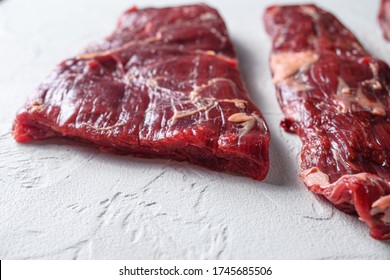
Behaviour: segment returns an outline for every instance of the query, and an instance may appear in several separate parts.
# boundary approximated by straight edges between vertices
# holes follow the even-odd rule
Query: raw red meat
[[[193,5],[173,8],[156,9],[152,8],[144,9],[130,8],[120,19],[116,30],[108,37],[88,47],[82,54],[60,63],[29,99],[24,107],[18,114],[14,123],[13,134],[16,140],[20,142],[63,136],[93,143],[105,150],[145,157],[161,157],[189,161],[215,170],[236,172],[261,180],[266,176],[269,164],[268,151],[270,136],[267,126],[259,110],[250,99],[238,69],[238,63],[224,23],[217,11],[205,5]]]
[[[382,0],[381,3],[379,14],[378,16],[379,22],[382,28],[384,37],[388,40],[390,40],[390,0]]]
[[[286,131],[298,134],[303,142],[301,156],[302,180],[310,190],[325,197],[339,209],[348,213],[356,213],[371,229],[371,235],[378,239],[390,239],[390,68],[386,63],[370,56],[351,32],[331,14],[313,5],[300,6],[272,6],[265,11],[264,20],[267,31],[273,38],[273,48],[270,63],[279,103],[285,115],[285,119],[282,124]]]

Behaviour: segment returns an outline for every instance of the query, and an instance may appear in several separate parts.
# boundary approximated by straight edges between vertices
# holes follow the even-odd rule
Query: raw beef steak
[[[346,213],[356,213],[371,229],[371,235],[378,239],[390,239],[390,67],[385,63],[369,55],[351,32],[331,14],[313,5],[300,6],[272,6],[265,11],[264,19],[267,31],[273,37],[273,48],[270,63],[279,103],[285,115],[282,125],[286,131],[298,134],[303,142],[301,156],[302,180],[311,191],[324,196],[338,208]]]
[[[92,143],[104,150],[145,157],[163,157],[181,161],[186,160],[215,170],[236,172],[261,180],[266,176],[269,164],[268,151],[270,136],[267,126],[259,110],[250,99],[238,69],[238,63],[224,23],[217,11],[205,5],[193,5],[173,8],[156,9],[152,8],[144,9],[130,8],[119,20],[116,30],[108,37],[90,46],[78,56],[64,61],[57,66],[29,99],[17,116],[13,128],[13,135],[17,141],[22,142],[60,136],[73,138]]]
[[[381,4],[379,14],[378,16],[379,22],[382,28],[384,37],[388,40],[390,40],[390,0],[381,0]]]

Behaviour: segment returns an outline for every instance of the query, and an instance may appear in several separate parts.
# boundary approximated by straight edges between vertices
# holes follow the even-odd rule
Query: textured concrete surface
[[[10,134],[11,124],[16,111],[24,102],[26,97],[59,61],[74,54],[89,42],[107,34],[112,30],[119,15],[134,3],[142,7],[186,3],[194,1],[66,0],[7,0],[0,2],[0,249],[0,259],[259,259],[390,259],[390,244],[376,241],[369,237],[367,227],[358,220],[333,209],[328,203],[307,191],[297,178],[300,143],[297,137],[285,133],[277,126],[281,118],[267,64],[270,47],[270,42],[262,27],[261,14],[266,6],[282,1],[261,0],[227,1],[205,1],[218,8],[226,20],[240,58],[242,71],[253,98],[265,114],[272,133],[270,173],[264,183],[237,176],[209,171],[199,167],[165,160],[147,160],[106,154],[87,146],[64,140],[53,140],[24,145],[15,143]],[[353,1],[321,0],[315,1],[333,12],[358,35],[364,45],[377,56],[390,63],[390,44],[384,42],[375,18],[379,1],[365,0]]]

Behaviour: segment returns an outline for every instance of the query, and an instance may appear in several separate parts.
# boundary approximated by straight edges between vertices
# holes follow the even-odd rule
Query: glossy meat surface
[[[378,16],[379,22],[383,32],[385,39],[390,40],[390,0],[381,0],[381,3],[379,12]]]
[[[238,63],[224,23],[217,11],[205,5],[192,5],[172,8],[144,9],[131,8],[121,16],[116,29],[110,36],[88,47],[80,54],[59,64],[28,100],[15,119],[13,130],[14,138],[20,142],[63,136],[95,144],[104,150],[145,157],[160,157],[188,161],[216,170],[240,173],[259,180],[266,176],[269,164],[268,151],[270,138],[267,126],[260,112],[250,99],[238,69]]]
[[[273,47],[270,63],[279,103],[285,115],[282,125],[286,131],[298,134],[303,144],[301,155],[301,178],[309,189],[316,193],[324,196],[338,208],[348,213],[355,213],[370,226],[372,237],[379,239],[390,239],[390,69],[387,64],[374,58],[366,52],[354,35],[331,14],[313,5],[273,6],[267,9],[264,16],[266,28],[273,41]]]

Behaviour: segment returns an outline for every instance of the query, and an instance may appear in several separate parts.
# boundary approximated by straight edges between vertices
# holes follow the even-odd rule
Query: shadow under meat
[[[277,120],[271,120],[269,114],[264,116],[270,130],[271,135],[270,150],[270,167],[269,172],[266,178],[263,182],[273,185],[282,186],[291,186],[291,182],[298,182],[298,176],[292,167],[298,165],[294,158],[288,157],[288,150],[287,143],[284,143],[280,138],[279,123],[283,116],[280,111],[271,116]],[[252,100],[256,101],[265,98],[265,94],[259,91],[256,80],[248,78],[254,76],[253,72],[255,68],[253,65],[254,60],[251,57],[251,51],[238,41],[232,38],[239,62],[239,67],[250,96]],[[262,108],[262,102],[255,102],[262,112],[265,112],[267,108]],[[269,98],[275,98],[276,103],[276,95],[273,89],[273,92],[268,94]],[[268,61],[256,61],[256,63],[264,63],[268,65]],[[269,73],[259,73],[259,80],[261,75],[269,75]],[[277,125],[270,125],[276,121]]]

